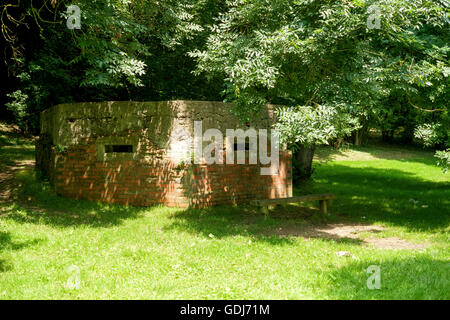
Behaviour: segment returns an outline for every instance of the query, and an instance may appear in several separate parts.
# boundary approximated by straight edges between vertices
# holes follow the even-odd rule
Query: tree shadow
[[[175,230],[219,239],[238,236],[249,237],[258,242],[264,242],[275,245],[295,244],[296,238],[311,239],[319,239],[326,241],[356,245],[362,245],[363,241],[356,237],[352,237],[345,234],[333,233],[333,229],[337,226],[329,224],[328,218],[320,214],[319,210],[295,205],[282,207],[278,206],[271,209],[269,215],[264,215],[252,206],[239,205],[239,207],[221,206],[212,208],[196,209],[189,209],[174,213],[170,217],[171,223],[163,228],[167,231]],[[368,228],[365,232],[379,232]],[[356,226],[361,224],[350,224],[346,227]]]
[[[43,241],[41,239],[36,239],[19,242],[14,241],[11,236],[10,232],[0,231],[0,254],[4,250],[20,250],[25,248],[31,246],[38,244]],[[13,264],[8,260],[0,257],[0,272],[5,272],[9,271],[13,269]]]
[[[18,187],[16,191],[16,200],[10,205],[2,209],[2,218],[6,219],[10,219],[20,223],[25,223],[44,224],[59,227],[67,227],[84,225],[97,228],[108,227],[119,225],[126,219],[137,219],[146,211],[154,208],[143,208],[114,204],[110,204],[65,198],[57,195],[48,183],[37,179],[36,173],[28,169],[19,172],[16,176]]]
[[[379,261],[375,260],[363,262],[354,262],[354,260],[343,267],[328,273],[331,284],[328,288],[327,294],[330,299],[419,299],[443,299],[448,300],[450,297],[450,293],[448,289],[450,286],[450,261],[443,259],[437,259],[424,254],[413,257],[400,257]],[[367,270],[370,266],[374,266],[380,270],[380,289],[374,288],[373,278],[367,279],[373,275],[373,270],[369,273]]]
[[[95,228],[101,228],[110,227],[122,224],[123,220],[134,219],[138,219],[143,213],[145,209],[141,208],[119,205],[97,203],[81,200],[69,200],[55,195],[52,199],[57,199],[50,205],[40,203],[26,204],[20,201],[15,203],[12,207],[3,217],[21,223],[43,224],[58,227],[88,226]]]
[[[41,242],[43,240],[39,239],[34,239],[30,241],[18,242],[13,241],[9,232],[6,232],[0,231],[0,250],[20,250],[29,246],[37,244]]]
[[[7,272],[13,269],[13,265],[7,260],[5,259],[1,259],[0,257],[0,273],[3,272]]]
[[[335,209],[345,217],[356,219],[367,218],[366,222],[377,221],[382,221],[405,227],[415,231],[436,230],[448,227],[450,220],[450,182],[432,182],[424,180],[411,173],[394,169],[362,168],[348,167],[341,164],[334,164],[327,166],[321,167],[316,174],[313,182],[295,188],[295,194],[329,192],[337,194],[337,198],[335,202]]]
[[[248,206],[240,205],[239,207],[233,206],[220,206],[197,209],[189,208],[180,212],[173,213],[169,217],[171,223],[163,228],[168,231],[176,230],[206,237],[215,238],[219,239],[236,236],[250,236],[256,241],[263,241],[271,244],[280,245],[293,243],[291,239],[280,237],[276,235],[266,236],[262,232],[268,225],[277,225],[276,221],[266,217]]]

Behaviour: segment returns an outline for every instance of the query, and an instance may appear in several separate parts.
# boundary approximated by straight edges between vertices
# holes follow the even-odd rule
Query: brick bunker
[[[231,164],[206,164],[204,160],[199,164],[194,164],[192,160],[194,121],[203,121],[203,132],[210,128],[215,128],[226,134],[226,129],[270,129],[274,119],[272,107],[268,106],[257,119],[243,126],[230,112],[231,104],[217,102],[183,101],[167,101],[163,102],[116,102],[60,104],[41,113],[41,134],[36,145],[36,168],[49,178],[57,193],[65,197],[143,206],[148,206],[160,204],[183,207],[191,206],[202,207],[213,205],[242,203],[254,199],[292,197],[292,172],[291,153],[280,150],[279,172],[275,175],[260,175],[260,168],[265,166],[258,160],[257,164],[249,164],[247,150],[245,164]],[[212,143],[203,141],[204,147]]]

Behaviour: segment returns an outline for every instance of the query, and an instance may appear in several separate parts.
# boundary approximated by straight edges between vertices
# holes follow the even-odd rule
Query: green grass
[[[450,177],[435,167],[432,153],[419,151],[405,151],[406,159],[394,159],[382,156],[399,150],[393,147],[377,147],[354,149],[364,160],[346,158],[345,153],[319,149],[322,161],[340,153],[340,160],[318,162],[313,181],[296,187],[296,193],[334,192],[338,196],[328,217],[320,217],[312,202],[304,207],[275,208],[267,218],[247,206],[189,210],[160,207],[137,208],[71,200],[54,195],[48,185],[37,182],[32,171],[23,171],[18,176],[20,195],[15,203],[0,205],[0,299],[450,299],[449,239]],[[360,240],[341,238],[294,236],[296,231],[321,229],[326,223],[371,224],[386,227],[380,233],[363,233]],[[361,243],[364,237],[397,237],[413,243],[427,243],[427,249],[405,250],[380,249]],[[381,290],[369,290],[366,285],[367,269],[371,264],[381,267]],[[80,273],[80,288],[75,290],[67,287],[71,266],[78,266]],[[22,151],[14,153],[0,149],[0,157],[13,157],[17,160],[28,155],[28,144],[24,142]],[[349,251],[352,257],[336,256],[337,251]]]

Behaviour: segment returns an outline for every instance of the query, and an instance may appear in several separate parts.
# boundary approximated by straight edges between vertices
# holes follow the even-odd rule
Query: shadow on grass
[[[411,173],[397,169],[385,169],[369,167],[357,168],[334,163],[319,166],[314,176],[315,182],[309,182],[295,189],[296,194],[327,193],[334,193],[338,195],[331,211],[332,215],[329,219],[334,222],[344,219],[361,222],[370,223],[382,221],[405,227],[415,231],[431,230],[435,231],[447,227],[450,220],[450,182],[432,182],[424,180]],[[290,241],[287,236],[309,236],[308,232],[303,234],[302,224],[324,225],[321,215],[316,211],[302,205],[301,209],[292,205],[285,209],[276,209],[267,218],[247,206],[213,208],[201,210],[178,210],[171,218],[172,224],[167,228],[175,228],[206,235],[212,234],[217,237],[250,234],[258,238],[264,238],[273,243],[285,243]],[[18,181],[21,185],[19,201],[8,211],[7,218],[22,222],[41,223],[62,227],[85,225],[96,227],[107,227],[121,224],[123,220],[139,218],[143,212],[152,209],[131,207],[67,199],[55,195],[48,184],[36,180],[32,171],[28,170],[18,174]],[[0,153],[11,159],[21,159],[34,155],[33,149],[23,148],[1,149]],[[431,164],[432,159],[422,158],[415,161]],[[280,228],[288,230],[292,224],[292,232],[275,232]],[[331,238],[317,231],[318,237]],[[336,241],[353,241],[337,237]]]
[[[267,217],[252,207],[242,205],[238,207],[223,206],[203,209],[190,209],[175,213],[170,216],[171,223],[163,229],[170,231],[174,230],[196,234],[200,234],[206,237],[222,238],[238,236],[250,237],[257,242],[266,242],[274,245],[293,244],[298,237],[309,239],[320,239],[327,241],[357,245],[362,245],[363,241],[359,239],[351,238],[328,232],[333,227],[327,224],[328,219],[321,214],[318,209],[313,209],[305,207],[294,206],[280,207],[273,208]]]
[[[258,240],[277,244],[292,243],[294,237],[314,238],[360,245],[361,241],[337,235],[331,235],[326,229],[326,223],[344,221],[371,224],[375,222],[386,222],[416,231],[432,230],[437,232],[448,226],[450,201],[449,184],[424,181],[409,173],[402,170],[346,167],[342,165],[332,164],[321,168],[316,176],[317,183],[309,183],[303,188],[295,190],[301,193],[336,193],[338,197],[331,209],[331,216],[325,218],[311,202],[300,206],[277,207],[266,217],[253,207],[242,205],[235,207],[229,206],[200,209],[174,210],[170,217],[170,224],[164,228],[168,230],[175,229],[201,235],[207,237],[211,235],[218,238],[234,236],[251,236]],[[18,179],[23,185],[20,200],[8,211],[7,218],[26,223],[40,223],[63,227],[86,225],[93,227],[107,227],[121,224],[123,220],[137,219],[149,210],[158,210],[158,207],[148,208],[138,208],[69,199],[56,196],[47,184],[35,181],[29,170],[19,175]],[[409,201],[418,198],[419,204]],[[421,207],[426,203],[427,207]]]
[[[108,227],[121,224],[124,219],[135,219],[139,217],[145,209],[133,207],[80,200],[70,199],[57,196],[48,183],[37,180],[36,175],[32,170],[28,169],[19,172],[16,177],[19,184],[18,199],[8,208],[3,208],[3,217],[9,219],[22,223],[30,223],[51,225],[57,227],[67,227],[85,225],[92,227]]]
[[[8,260],[0,258],[0,273],[9,271],[13,269],[13,266]]]
[[[29,223],[50,225],[56,227],[68,227],[85,225],[91,227],[98,228],[109,227],[122,224],[123,220],[140,218],[143,208],[128,207],[117,205],[112,205],[78,200],[65,199],[54,195],[44,203],[35,200],[32,204],[26,204],[22,202],[15,203],[4,217],[20,223]],[[54,202],[49,204],[50,200]]]
[[[37,244],[41,242],[41,240],[39,239],[35,239],[30,241],[18,242],[13,241],[9,232],[4,232],[0,231],[0,250],[6,250],[4,249],[13,250],[19,250],[29,246]]]
[[[339,164],[329,164],[318,169],[313,181],[295,189],[296,194],[329,192],[337,194],[337,198],[335,202],[335,210],[340,212],[345,217],[356,219],[367,218],[366,222],[375,221],[387,222],[416,231],[441,229],[447,227],[450,221],[450,182],[432,182],[424,180],[410,173],[396,169],[362,168],[349,167]]]
[[[427,255],[420,255],[415,257],[401,258],[396,258],[382,261],[352,262],[341,268],[329,273],[329,278],[332,279],[332,284],[327,293],[330,299],[444,299],[448,300],[450,297],[450,262],[448,261],[433,258]],[[367,273],[367,268],[372,265],[379,267],[380,273],[380,289],[369,289],[367,285],[367,280],[373,273]],[[373,285],[372,279],[368,282]]]
[[[11,234],[8,232],[0,231],[0,255],[3,250],[20,250],[27,247],[38,244],[43,240],[40,239],[35,239],[27,241],[19,242],[12,240]],[[13,265],[7,259],[0,258],[0,272],[5,272],[13,269]]]
[[[171,224],[166,226],[163,230],[176,230],[196,234],[200,234],[206,237],[213,237],[218,239],[235,236],[253,236],[254,240],[261,241],[276,245],[292,243],[291,239],[278,237],[276,234],[268,235],[264,235],[263,231],[270,227],[274,228],[280,223],[275,220],[270,218],[266,218],[263,214],[256,212],[253,208],[245,206],[236,207],[228,206],[218,206],[218,207],[199,209],[189,209],[175,213],[170,216]]]

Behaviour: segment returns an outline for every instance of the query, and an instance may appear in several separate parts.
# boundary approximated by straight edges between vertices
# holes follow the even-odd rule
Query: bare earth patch
[[[290,225],[278,228],[274,231],[270,232],[271,235],[275,234],[281,237],[302,237],[308,239],[327,239],[337,241],[346,241],[363,245],[371,245],[381,249],[423,249],[427,247],[427,244],[415,244],[399,238],[394,237],[386,238],[376,238],[372,236],[362,239],[361,238],[361,233],[370,233],[374,234],[379,233],[386,229],[382,226],[351,223],[337,223],[331,224],[317,226],[311,225],[306,226]],[[264,235],[270,235],[267,231]]]
[[[17,171],[25,169],[34,166],[34,160],[25,160],[23,161],[16,161],[16,164],[11,166],[6,166],[0,167],[0,203],[7,203],[11,201],[13,195],[13,191],[17,186],[15,179],[15,174]]]
[[[373,225],[351,224],[337,223],[339,224],[330,224],[323,227],[316,228],[317,231],[330,235],[330,237],[359,239],[359,234],[365,232],[374,233],[378,233],[384,230],[384,228],[380,226]]]

